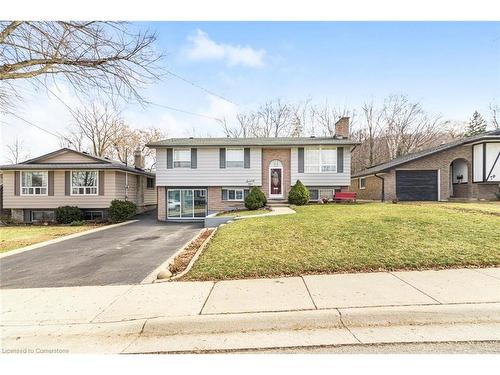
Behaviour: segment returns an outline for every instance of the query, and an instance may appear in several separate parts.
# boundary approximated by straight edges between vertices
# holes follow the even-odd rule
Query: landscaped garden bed
[[[212,280],[324,273],[444,268],[459,267],[478,267],[500,265],[500,219],[490,211],[496,211],[496,204],[476,207],[458,203],[409,204],[369,203],[352,205],[309,205],[295,208],[298,214],[247,219],[235,222],[220,228],[191,270],[183,279],[190,280]]]
[[[171,277],[174,277],[183,273],[188,267],[192,262],[194,257],[202,251],[204,246],[207,244],[207,241],[215,230],[216,229],[205,229],[193,240],[188,243],[173,260],[168,266],[168,269],[171,274]]]

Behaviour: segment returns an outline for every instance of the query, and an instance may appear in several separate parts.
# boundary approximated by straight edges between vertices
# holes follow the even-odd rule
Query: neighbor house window
[[[48,171],[23,171],[21,174],[21,191],[22,195],[47,195],[48,177]]]
[[[191,150],[189,149],[174,149],[173,154],[174,168],[191,168]]]
[[[150,177],[147,177],[147,189],[154,189],[154,178]]]
[[[244,149],[242,148],[234,149],[228,148],[230,149],[226,149],[226,168],[243,168],[244,166]]]
[[[97,195],[98,191],[98,171],[72,171],[71,180],[71,195]]]
[[[359,189],[365,189],[366,187],[366,179],[364,177],[360,177],[359,180]]]
[[[337,156],[337,149],[334,147],[320,147],[316,148],[305,148],[304,168],[304,172],[309,173],[319,173],[336,172]]]
[[[222,200],[227,201],[243,201],[244,199],[244,189],[222,189]]]
[[[31,214],[31,221],[36,222],[46,222],[53,221],[55,220],[55,216],[54,211],[32,211]]]

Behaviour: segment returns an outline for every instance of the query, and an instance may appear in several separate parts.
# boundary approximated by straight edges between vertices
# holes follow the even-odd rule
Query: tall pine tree
[[[464,135],[467,136],[472,136],[481,134],[486,132],[486,128],[487,124],[486,122],[478,111],[475,111],[472,117],[467,126],[466,131]]]

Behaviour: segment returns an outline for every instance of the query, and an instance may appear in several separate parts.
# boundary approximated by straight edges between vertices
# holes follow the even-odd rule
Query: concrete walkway
[[[354,344],[380,342],[417,342],[421,341],[500,340],[500,268],[460,269],[434,271],[324,275],[269,279],[241,280],[213,282],[172,282],[143,285],[22,289],[0,290],[1,303],[2,347],[9,349],[37,345],[62,347],[75,352],[149,352],[207,350],[233,350],[247,348]]]
[[[277,206],[275,207],[271,207],[271,212],[263,214],[249,215],[237,217],[234,218],[237,220],[258,217],[274,216],[281,215],[295,214],[297,212],[295,211],[289,207],[283,206]]]

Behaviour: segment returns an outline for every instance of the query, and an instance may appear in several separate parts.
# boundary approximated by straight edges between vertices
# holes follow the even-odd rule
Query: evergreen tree
[[[478,111],[475,111],[471,119],[468,124],[466,129],[465,136],[472,136],[481,134],[485,132],[486,132],[486,128],[487,124],[486,122]]]

